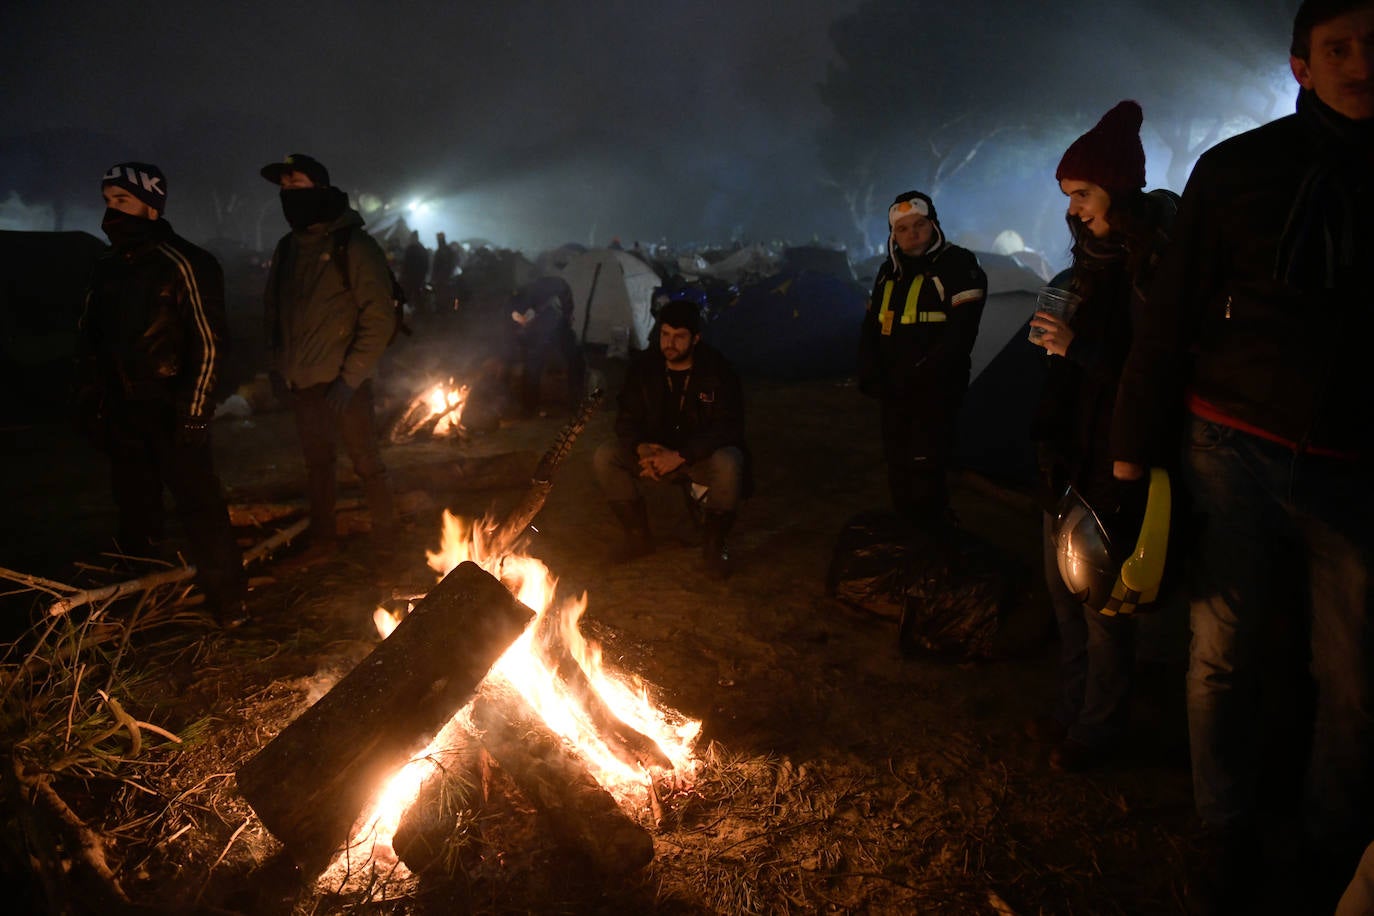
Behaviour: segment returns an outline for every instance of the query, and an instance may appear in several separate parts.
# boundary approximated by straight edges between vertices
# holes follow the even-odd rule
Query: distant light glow
[[[407,205],[407,210],[411,213],[417,215],[422,215],[427,214],[430,210],[430,204],[426,201],[417,199],[412,201]]]

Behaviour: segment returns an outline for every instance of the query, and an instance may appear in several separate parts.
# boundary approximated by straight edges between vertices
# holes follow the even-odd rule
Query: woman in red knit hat
[[[1049,363],[1041,401],[1031,430],[1038,449],[1047,507],[1072,487],[1110,531],[1113,518],[1137,517],[1144,500],[1142,484],[1123,485],[1113,479],[1108,441],[1118,379],[1130,345],[1133,317],[1142,314],[1146,282],[1164,247],[1179,198],[1167,190],[1145,193],[1145,157],[1139,134],[1143,116],[1139,104],[1122,100],[1066,150],[1055,174],[1068,201],[1067,220],[1073,243],[1070,291],[1082,298],[1072,316],[1060,317],[1038,310],[1031,322],[1035,343],[1047,351]],[[1055,742],[1049,761],[1056,769],[1074,771],[1095,767],[1114,752],[1125,729],[1134,663],[1134,620],[1128,613],[1102,614],[1100,596],[1072,592],[1060,572],[1053,514],[1045,514],[1045,576],[1057,617],[1061,643],[1061,689],[1053,715],[1034,720],[1028,728],[1033,738]]]

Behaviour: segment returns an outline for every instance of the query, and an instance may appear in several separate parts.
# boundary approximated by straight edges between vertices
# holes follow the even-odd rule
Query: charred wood
[[[468,701],[493,664],[529,624],[533,612],[518,602],[500,582],[472,563],[463,563],[450,572],[367,658],[237,771],[239,790],[268,829],[282,842],[305,871],[316,874],[351,836],[353,826],[385,781],[421,750]]]
[[[481,742],[526,798],[545,816],[560,845],[579,851],[603,874],[623,874],[638,870],[653,859],[653,841],[647,831],[631,820],[559,737],[538,720],[534,712],[513,691],[488,684],[473,705],[473,721],[483,732]]]

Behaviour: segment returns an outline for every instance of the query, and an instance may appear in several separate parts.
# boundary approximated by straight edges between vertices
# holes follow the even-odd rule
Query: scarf
[[[1352,279],[1356,261],[1357,220],[1370,218],[1356,206],[1357,197],[1370,195],[1371,157],[1374,153],[1374,121],[1351,121],[1324,104],[1312,90],[1302,89],[1297,100],[1297,116],[1316,144],[1316,154],[1301,181],[1279,242],[1274,273],[1275,279],[1302,291],[1332,290]]]

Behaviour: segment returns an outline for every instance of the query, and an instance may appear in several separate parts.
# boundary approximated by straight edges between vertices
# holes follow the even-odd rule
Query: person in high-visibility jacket
[[[947,242],[930,196],[911,190],[898,196],[888,210],[890,258],[880,268],[863,323],[858,363],[860,391],[880,400],[882,441],[892,499],[897,513],[917,526],[930,527],[947,520],[949,496],[946,476],[959,408],[969,382],[970,358],[986,298],[987,278],[973,252]]]

